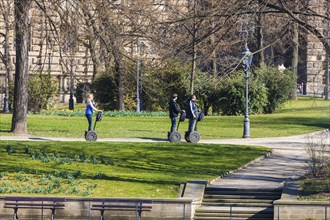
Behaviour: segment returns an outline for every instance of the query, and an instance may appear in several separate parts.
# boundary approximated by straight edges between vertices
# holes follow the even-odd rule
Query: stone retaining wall
[[[275,202],[274,211],[274,220],[304,220],[308,219],[319,220],[330,220],[330,202],[311,202],[295,201],[291,201],[279,200]]]
[[[192,200],[194,199],[185,198],[181,198],[177,199],[153,199],[152,209],[151,212],[142,212],[142,219],[147,220],[173,220],[192,219],[196,204],[200,204]],[[65,204],[65,208],[62,210],[58,210],[55,215],[55,219],[60,220],[76,219],[77,220],[93,220],[100,219],[100,211],[91,211],[90,208],[92,203],[90,198],[67,198]],[[127,220],[131,220],[136,219],[135,212],[127,212],[109,211],[105,211],[105,219]],[[19,219],[24,217],[24,219],[42,219],[41,217],[42,213],[41,210],[19,209],[18,214]],[[11,220],[13,217],[13,209],[4,208],[4,199],[3,195],[0,199],[0,220]],[[44,219],[50,219],[51,210],[44,210],[43,213]]]
[[[274,220],[304,220],[308,219],[319,220],[330,220],[330,201],[301,201],[296,199],[299,194],[300,184],[293,180],[285,183],[283,189],[281,199],[274,202]]]

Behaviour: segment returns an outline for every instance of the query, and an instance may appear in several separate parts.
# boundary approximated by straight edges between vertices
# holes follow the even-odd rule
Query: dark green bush
[[[39,112],[43,109],[47,109],[51,103],[49,99],[53,97],[57,94],[58,88],[58,86],[56,82],[49,73],[45,74],[41,74],[34,75],[30,75],[29,77],[28,88],[29,99],[28,97],[28,110],[34,112]]]
[[[241,70],[230,75],[230,77],[222,78],[221,81],[221,85],[219,95],[220,93],[220,107],[222,114],[229,115],[240,115],[245,113],[245,75]],[[249,77],[249,113],[254,114],[262,113],[267,104],[267,90],[264,84],[254,77]]]
[[[275,67],[269,67],[266,66],[254,69],[249,77],[249,114],[272,113],[290,98],[291,93],[296,81],[296,77],[294,77],[291,71],[287,70],[282,72]],[[238,71],[225,78],[221,78],[220,97],[220,105],[221,113],[227,115],[239,115],[245,113],[245,75],[242,71]]]
[[[95,99],[98,104],[100,109],[109,110],[116,110],[117,102],[117,95],[114,74],[111,72],[104,72],[99,74],[93,82],[93,86],[92,86],[95,91]]]
[[[290,70],[286,70],[282,72],[275,67],[260,67],[262,68],[255,69],[254,73],[259,80],[265,84],[267,88],[267,95],[268,103],[264,109],[264,113],[272,113],[289,99],[293,89],[296,84],[296,76],[294,76]]]

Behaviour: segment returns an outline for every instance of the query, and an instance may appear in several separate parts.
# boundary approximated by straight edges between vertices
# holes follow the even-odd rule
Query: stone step
[[[246,213],[265,213],[270,214],[268,213],[273,213],[273,207],[261,208],[263,207],[232,207],[231,211],[233,212]],[[196,209],[196,213],[202,212],[217,213],[228,213],[230,212],[230,208],[229,206],[217,207],[202,206]]]
[[[213,186],[209,186],[206,188],[206,192],[209,191],[231,191],[248,192],[252,191],[257,192],[282,192],[282,188],[281,187],[273,188],[259,187],[261,188],[249,187],[229,187],[217,186],[211,185]]]
[[[210,186],[205,189],[204,197],[202,202],[202,206],[196,209],[194,219],[199,220],[215,219],[219,220],[223,219],[227,219],[227,220],[231,218],[237,220],[248,220],[246,219],[255,220],[272,220],[274,211],[273,208],[273,201],[281,198],[282,188],[256,188],[240,187],[236,188],[232,187],[228,187]]]
[[[241,207],[272,207],[272,204],[262,203],[234,203],[236,202],[232,203],[222,203],[212,202],[208,202],[206,203],[202,202],[202,205],[205,206],[223,207],[224,206]]]
[[[245,203],[254,203],[261,204],[259,203],[268,204],[272,204],[273,202],[273,200],[269,200],[255,199],[242,199],[228,198],[224,199],[214,198],[204,198],[202,202],[205,203]]]
[[[276,200],[280,198],[280,196],[278,195],[258,195],[260,196],[254,195],[225,195],[215,194],[217,195],[211,194],[205,194],[204,197],[204,199],[251,199],[268,200]]]
[[[198,217],[194,217],[194,220],[230,220],[230,218],[228,217],[208,217],[200,216]],[[264,217],[251,217],[247,218],[243,217],[236,217],[231,220],[273,220],[273,217],[266,218]]]
[[[280,196],[281,194],[281,192],[275,192],[257,191],[251,191],[253,190],[247,191],[236,191],[228,189],[227,191],[223,190],[210,190],[206,189],[205,191],[205,195],[242,195],[259,196]]]
[[[196,210],[194,219],[196,220],[209,219],[230,219],[230,217],[234,220],[243,219],[247,220],[245,219],[272,220],[273,218],[273,208],[255,208],[237,207],[239,208],[232,207],[230,210],[230,207],[206,207],[202,206]]]
[[[225,217],[228,219],[230,219],[230,217],[233,219],[241,218],[245,219],[254,218],[267,219],[271,219],[273,218],[273,214],[258,214],[252,213],[254,214],[236,213],[231,213],[233,214],[227,213],[196,213],[195,217],[194,217],[195,219],[199,217],[219,217],[217,218]]]

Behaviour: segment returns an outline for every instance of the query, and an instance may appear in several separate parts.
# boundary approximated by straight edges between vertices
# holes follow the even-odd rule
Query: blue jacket
[[[85,115],[92,115],[93,113],[94,102],[91,100],[89,104],[86,105]]]
[[[195,102],[191,100],[189,100],[188,103],[186,111],[186,118],[191,119],[197,118],[198,116],[198,108]]]

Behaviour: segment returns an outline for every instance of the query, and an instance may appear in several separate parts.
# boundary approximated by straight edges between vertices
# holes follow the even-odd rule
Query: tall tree
[[[27,120],[28,98],[28,75],[29,69],[28,62],[29,54],[28,56],[29,42],[29,11],[31,4],[31,0],[15,0],[14,3],[15,25],[16,47],[15,79],[14,90],[14,104],[12,122],[12,132],[16,134],[27,134]]]

